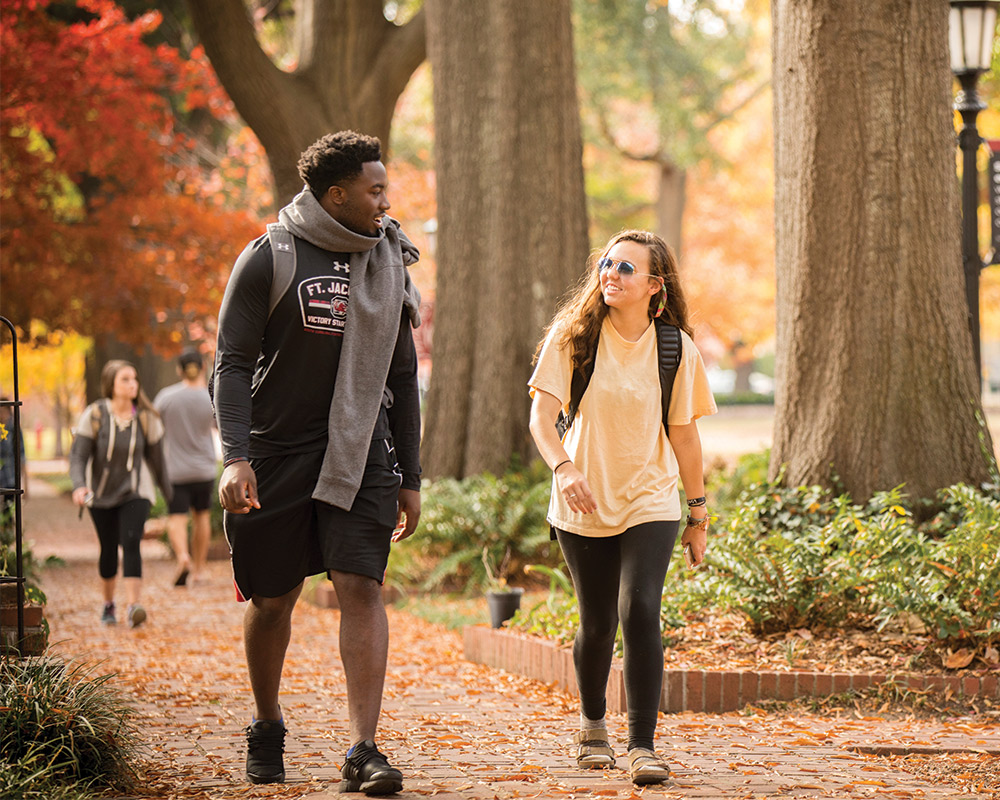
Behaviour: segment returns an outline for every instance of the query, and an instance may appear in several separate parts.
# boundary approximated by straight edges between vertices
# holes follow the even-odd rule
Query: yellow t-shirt
[[[607,317],[602,326],[592,378],[583,396],[573,424],[563,442],[568,455],[587,479],[598,507],[592,515],[572,512],[554,483],[547,518],[553,527],[585,536],[602,537],[617,535],[641,523],[681,519],[677,462],[662,425],[662,411],[655,326],[651,324],[636,343],[623,338]],[[668,414],[669,425],[684,425],[717,411],[700,354],[693,341],[682,331],[682,357],[672,390]],[[557,332],[553,330],[545,341],[529,385],[532,398],[538,389],[557,397],[565,409],[570,399],[571,365],[569,350],[558,348],[554,342]]]

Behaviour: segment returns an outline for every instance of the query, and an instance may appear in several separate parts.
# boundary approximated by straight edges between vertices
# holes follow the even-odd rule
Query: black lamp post
[[[978,189],[977,154],[981,141],[976,125],[977,114],[987,107],[977,94],[976,84],[980,75],[990,69],[995,31],[1000,0],[950,0],[949,39],[952,71],[959,81],[961,89],[956,98],[954,108],[961,113],[964,125],[959,135],[959,145],[963,155],[962,182],[962,251],[970,329],[972,336],[976,368],[980,387],[982,382],[979,306],[979,289],[980,273],[984,266],[979,250],[977,209],[978,203]]]

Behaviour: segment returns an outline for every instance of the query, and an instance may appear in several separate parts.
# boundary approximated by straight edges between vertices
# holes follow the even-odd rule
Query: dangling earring
[[[660,317],[665,309],[667,296],[666,289],[665,285],[664,285],[661,292],[661,296],[655,313],[654,315],[654,319]]]

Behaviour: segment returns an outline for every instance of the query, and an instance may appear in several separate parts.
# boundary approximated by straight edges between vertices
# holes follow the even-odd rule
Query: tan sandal
[[[670,771],[665,762],[651,750],[644,748],[634,748],[628,752],[630,777],[634,784],[639,785],[658,783],[668,780],[670,776]]]
[[[579,767],[586,769],[598,769],[615,766],[615,754],[609,742],[606,727],[579,731],[576,738],[578,745],[577,756],[576,760]]]

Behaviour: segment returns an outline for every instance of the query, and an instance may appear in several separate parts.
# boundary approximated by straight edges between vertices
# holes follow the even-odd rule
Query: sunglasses
[[[609,257],[603,257],[597,262],[598,274],[614,269],[620,277],[628,278],[634,275],[644,276],[654,278],[663,282],[662,278],[648,273],[637,272],[634,265],[628,261],[620,260],[615,260]]]

